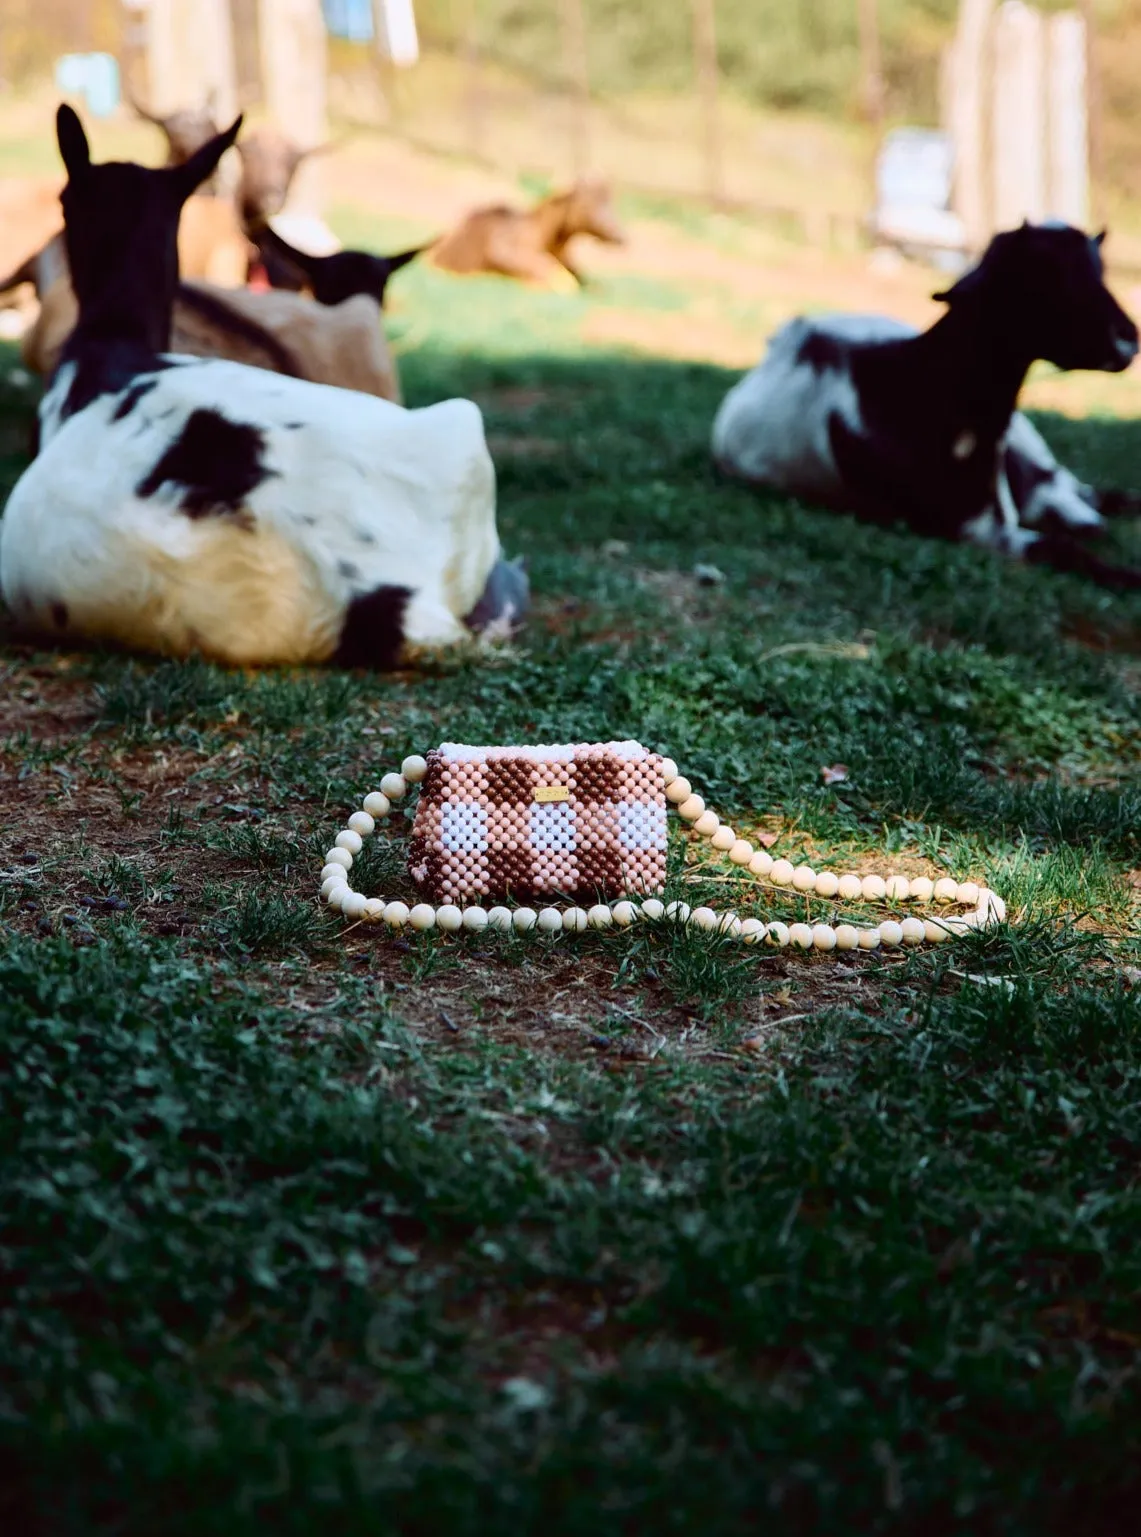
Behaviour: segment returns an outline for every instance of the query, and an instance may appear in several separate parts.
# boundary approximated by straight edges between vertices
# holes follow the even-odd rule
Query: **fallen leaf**
[[[823,785],[829,785],[845,782],[849,776],[848,766],[844,764],[835,764],[820,768]]]

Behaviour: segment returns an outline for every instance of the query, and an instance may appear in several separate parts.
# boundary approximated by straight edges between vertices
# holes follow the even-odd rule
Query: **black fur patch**
[[[1055,479],[1055,471],[1009,447],[1003,449],[1003,466],[1013,501],[1020,514],[1026,509],[1035,491]]]
[[[338,574],[347,581],[353,582],[360,578],[361,573],[359,568],[352,562],[345,560],[339,560],[337,566]]]
[[[128,416],[148,393],[156,387],[158,380],[154,377],[143,377],[138,380],[125,391],[121,400],[113,415],[112,420],[117,421],[121,420]]]
[[[390,669],[397,664],[403,642],[404,617],[411,592],[406,587],[384,586],[353,600],[348,607],[339,643],[333,659],[336,664],[345,667],[366,667],[378,670]]]
[[[86,345],[74,357],[69,354],[74,335],[61,357],[61,367],[70,362],[75,364],[75,372],[60,410],[60,420],[65,420],[82,410],[102,395],[120,393],[142,376],[149,376],[179,365],[172,360],[158,356],[132,343],[112,342]]]
[[[188,417],[181,432],[136,489],[139,497],[151,497],[164,483],[182,487],[179,507],[192,519],[240,510],[249,495],[274,472],[267,470],[261,458],[266,443],[262,432],[251,425],[232,422],[214,410],[198,409]]]
[[[51,608],[52,620],[61,631],[67,627],[69,620],[69,612],[66,604],[61,601],[52,602]]]
[[[831,371],[838,372],[847,368],[849,360],[847,349],[840,340],[815,329],[802,341],[797,354],[797,361],[819,373]]]

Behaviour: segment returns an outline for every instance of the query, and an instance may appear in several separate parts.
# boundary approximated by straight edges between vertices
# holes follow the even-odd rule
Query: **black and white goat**
[[[392,275],[420,255],[426,247],[415,247],[391,256],[382,256],[355,249],[315,255],[292,245],[267,223],[253,238],[272,287],[297,291],[308,289],[319,304],[332,307],[362,295],[374,300],[379,311],[383,309],[387,286]]]
[[[68,254],[80,315],[41,407],[42,451],[12,492],[0,529],[0,588],[18,620],[58,636],[102,640],[177,656],[198,652],[233,665],[317,662],[386,666],[404,647],[446,645],[493,624],[502,629],[526,606],[526,577],[502,558],[496,527],[494,472],[477,406],[459,399],[412,411],[373,397],[235,364],[166,355],[178,271],[176,238],[181,205],[235,141],[241,119],[173,170],[117,163],[93,165],[79,117],[64,105],[57,116],[58,143],[70,178],[62,196]]]
[[[1091,553],[1081,539],[1098,531],[1107,513],[1137,509],[1136,500],[1086,487],[1057,463],[1038,431],[1014,408],[1027,371],[1038,358],[1062,368],[1122,372],[1138,352],[1138,331],[1104,285],[1100,241],[1064,225],[1025,226],[994,238],[979,264],[943,295],[948,312],[924,334],[880,316],[841,315],[794,319],[773,335],[763,361],[731,389],[716,415],[712,437],[713,458],[725,473],[882,524],[902,521],[920,534],[969,541],[1126,587],[1141,586],[1141,573],[1109,565]]]

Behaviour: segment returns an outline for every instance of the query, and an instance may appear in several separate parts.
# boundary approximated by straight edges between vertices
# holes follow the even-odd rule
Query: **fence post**
[[[312,148],[324,142],[328,135],[326,86],[327,42],[321,0],[259,0],[259,33],[265,106],[279,128],[302,148]],[[319,157],[302,161],[289,200],[291,209],[307,214],[320,213],[323,176]]]
[[[955,158],[953,204],[962,222],[970,250],[980,251],[992,231],[991,180],[988,169],[990,42],[995,0],[962,0],[953,48],[952,87],[949,115]]]
[[[1098,57],[1095,9],[1093,0],[1078,0],[1085,29],[1085,58],[1089,178],[1090,182],[1089,193],[1090,214],[1096,226],[1101,227],[1104,220],[1104,106],[1100,66]]]
[[[693,44],[702,115],[703,158],[706,194],[714,204],[721,204],[724,196],[722,152],[718,104],[718,73],[715,16],[715,0],[692,0]]]
[[[586,33],[582,0],[560,0],[563,45],[569,89],[571,154],[573,173],[576,178],[584,176],[589,168],[590,152],[590,99]]]
[[[992,91],[994,218],[998,230],[1014,227],[1025,218],[1038,223],[1046,214],[1046,123],[1045,18],[1022,0],[1004,0],[995,19]]]
[[[467,18],[461,46],[461,51],[465,66],[465,108],[468,125],[468,143],[470,152],[476,159],[486,159],[486,106],[480,44],[479,11],[479,0],[467,0]]]

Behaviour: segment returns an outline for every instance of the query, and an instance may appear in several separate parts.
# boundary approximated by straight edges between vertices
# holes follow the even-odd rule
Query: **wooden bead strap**
[[[747,943],[823,951],[889,948],[942,942],[973,929],[980,929],[1006,921],[1006,904],[995,892],[974,882],[890,875],[820,872],[759,851],[716,816],[668,758],[661,763],[667,799],[696,834],[767,889],[854,901],[957,905],[970,911],[882,921],[877,927],[771,922],[675,901],[667,904],[656,898],[625,899],[589,907],[495,907],[417,904],[366,896],[351,889],[348,876],[366,838],[427,771],[426,759],[415,755],[405,759],[400,772],[384,775],[379,790],[369,793],[325,856],[320,894],[327,905],[352,920],[423,931],[536,930],[547,933],[628,926],[640,921],[682,923],[696,929],[728,935]]]

